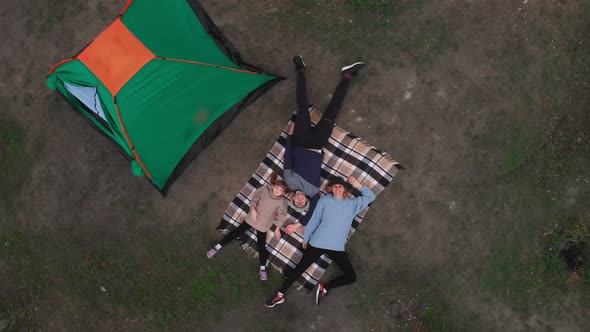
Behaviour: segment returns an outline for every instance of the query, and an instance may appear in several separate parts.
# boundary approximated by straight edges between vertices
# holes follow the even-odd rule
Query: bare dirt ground
[[[51,65],[76,53],[103,30],[124,7],[124,1],[47,1],[36,3],[2,0],[0,18],[3,46],[0,52],[0,199],[0,330],[218,330],[259,331],[316,330],[359,331],[417,330],[516,331],[526,330],[581,331],[590,324],[587,310],[590,283],[588,266],[567,271],[559,256],[547,254],[548,240],[573,219],[580,239],[588,238],[589,163],[588,74],[589,1],[312,1],[200,1],[208,13],[249,62],[288,77],[251,105],[185,170],[164,200],[145,180],[131,176],[129,163],[56,93],[48,90],[44,81]],[[359,276],[357,284],[337,290],[321,307],[314,307],[311,295],[291,290],[287,303],[269,311],[262,303],[282,281],[275,271],[266,285],[256,280],[255,260],[233,245],[214,261],[204,259],[206,248],[221,235],[215,230],[222,213],[276,139],[295,107],[295,82],[290,57],[302,53],[308,64],[309,98],[322,109],[339,79],[339,67],[353,61],[364,60],[369,65],[352,85],[338,124],[387,152],[406,167],[378,199],[347,247]]]

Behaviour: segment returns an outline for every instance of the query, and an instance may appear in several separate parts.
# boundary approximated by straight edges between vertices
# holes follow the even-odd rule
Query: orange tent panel
[[[89,45],[83,50],[77,58],[85,64],[104,84],[114,97],[116,96],[120,89],[148,62],[156,56],[130,32],[118,18]]]

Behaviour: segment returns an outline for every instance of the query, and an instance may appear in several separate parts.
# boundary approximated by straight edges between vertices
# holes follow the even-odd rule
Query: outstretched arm
[[[355,201],[355,208],[354,210],[356,214],[365,209],[369,204],[375,200],[376,196],[367,186],[361,185],[359,181],[355,177],[349,176],[348,181],[352,186],[361,191],[361,196],[354,199]]]
[[[285,231],[287,234],[291,234],[299,229],[303,229],[305,227],[298,222],[296,223],[291,224],[287,226],[286,225]]]

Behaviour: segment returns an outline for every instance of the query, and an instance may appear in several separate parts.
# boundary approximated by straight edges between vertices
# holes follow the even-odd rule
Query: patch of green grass
[[[501,155],[497,173],[500,175],[505,175],[510,173],[520,167],[524,162],[528,160],[535,151],[537,144],[537,140],[533,134],[527,129],[521,126],[513,127],[501,149]]]
[[[587,166],[590,161],[590,150],[587,138],[590,134],[590,117],[587,111],[590,101],[587,91],[590,84],[590,47],[584,44],[590,40],[584,32],[590,25],[575,18],[564,18],[568,23],[569,34],[561,31],[558,43],[546,37],[547,44],[543,45],[548,55],[544,65],[542,78],[543,84],[539,100],[527,99],[529,108],[535,104],[544,109],[545,121],[541,121],[546,128],[524,129],[524,125],[514,128],[502,149],[499,174],[507,175],[507,190],[519,197],[531,198],[505,208],[508,220],[514,227],[503,231],[490,258],[481,280],[483,287],[496,297],[502,299],[522,315],[551,309],[560,304],[567,295],[581,296],[582,305],[587,305],[590,291],[587,263],[578,271],[570,271],[564,258],[563,249],[588,237],[587,218],[589,212],[587,204],[590,194],[586,179],[590,178],[590,170]],[[520,167],[520,173],[512,172]],[[571,218],[572,213],[579,217]]]
[[[0,274],[0,283],[3,288],[2,293],[11,295],[4,298],[0,298],[0,313],[5,313],[2,318],[8,330],[31,329],[35,329],[35,324],[31,321],[32,313],[28,305],[39,297],[47,287],[49,276],[49,271],[43,260],[39,255],[36,240],[27,238],[24,234],[0,224],[0,262],[6,264],[7,271],[6,280]]]
[[[449,316],[449,311],[448,307],[442,305],[426,304],[425,316],[420,320],[424,326],[428,331],[432,331],[443,332],[452,331],[452,327],[451,322]]]
[[[431,274],[427,277],[412,279],[409,286],[403,282],[396,283],[395,286],[388,281],[377,284],[356,285],[357,289],[354,295],[354,302],[359,318],[366,322],[367,330],[386,330],[395,326],[418,331],[451,331],[458,327],[453,321],[451,308],[446,299],[452,291],[453,286],[449,277],[443,276],[444,272]],[[446,288],[446,295],[442,292]]]
[[[369,1],[367,0],[353,0],[351,1],[353,8],[357,9],[361,9],[366,7],[367,6]]]
[[[432,19],[412,17],[412,25],[403,24],[406,15],[418,14],[427,1],[360,0],[344,1],[297,1],[293,6],[288,6],[270,16],[282,30],[287,30],[289,34],[297,36],[303,35],[307,38],[313,38],[324,46],[333,49],[337,49],[339,53],[346,53],[370,61],[378,60],[387,63],[400,63],[399,58],[403,56],[416,60],[421,68],[430,64],[440,55],[454,45],[448,22],[443,19],[445,15]]]
[[[1,256],[11,265],[15,268],[17,275],[18,287],[25,291],[24,296],[28,298],[36,296],[40,292],[46,287],[48,278],[47,270],[43,264],[41,259],[35,249],[35,243],[27,238],[24,234],[14,230],[0,227],[0,238]]]
[[[547,137],[542,147],[539,160],[542,166],[537,169],[539,188],[550,190],[564,182],[564,177],[568,177],[568,173],[573,174],[577,177],[590,175],[587,165],[590,160],[590,114],[587,110],[590,106],[590,52],[590,37],[585,31],[590,28],[588,19],[578,25],[574,17],[562,26],[568,30],[561,33],[563,37],[558,41],[551,40],[545,47],[548,55],[544,64],[542,77],[544,101],[547,109],[555,119],[553,128],[547,131]],[[582,17],[590,17],[590,10],[587,6],[582,8]]]
[[[396,9],[400,10],[404,7],[409,7],[408,5],[420,6],[419,1],[412,1],[409,3],[404,1],[394,0],[350,0],[350,5],[356,10],[363,10],[377,12],[385,12]]]
[[[124,250],[124,244],[111,241],[97,241],[85,245],[67,240],[56,240],[46,236],[32,238],[14,229],[0,229],[0,259],[9,263],[17,273],[19,298],[23,304],[15,315],[21,318],[16,326],[28,326],[27,304],[44,291],[49,283],[55,288],[67,290],[68,295],[82,302],[90,302],[94,311],[112,313],[112,307],[118,308],[123,314],[130,313],[147,318],[146,324],[158,330],[171,330],[178,319],[184,319],[191,313],[198,315],[199,324],[206,326],[220,318],[228,308],[236,308],[255,295],[261,298],[267,290],[257,279],[255,259],[227,260],[222,257],[213,261],[200,256],[195,258],[190,251],[191,237],[183,235],[171,242],[159,239],[150,242],[142,256],[133,256]],[[115,321],[121,317],[112,317]],[[7,307],[11,303],[1,305]]]
[[[14,121],[1,115],[0,120],[0,204],[9,204],[18,192],[26,175],[28,156],[27,150],[28,138],[28,132],[20,126]]]
[[[541,146],[536,155],[532,167],[537,178],[537,185],[540,190],[546,191],[548,190],[556,193],[560,192],[559,197],[563,197],[563,192],[566,188],[567,184],[575,183],[579,179],[590,177],[590,171],[587,166],[590,161],[590,150],[586,135],[590,135],[590,131],[586,128],[579,128],[581,124],[590,125],[590,121],[581,117],[576,117],[569,120],[562,118],[562,121],[557,124],[555,129],[549,133],[548,137]]]
[[[439,274],[434,274],[429,277],[419,281],[415,286],[417,297],[420,302],[419,310],[416,314],[419,327],[427,331],[436,331],[445,332],[454,330],[457,324],[453,324],[451,308],[446,299],[451,292],[453,286],[449,277],[439,272]]]
[[[588,11],[579,16],[547,17],[547,21],[553,23],[538,26],[530,30],[528,35],[507,35],[501,50],[502,57],[496,55],[493,64],[506,80],[501,83],[507,97],[514,100],[510,114],[520,115],[514,126],[514,117],[503,119],[497,116],[487,121],[492,122],[488,135],[492,137],[485,145],[485,149],[495,152],[495,146],[500,146],[497,175],[506,175],[522,167],[525,162],[530,162],[526,170],[530,174],[537,174],[538,189],[552,191],[564,181],[563,176],[570,172],[579,174],[588,161],[590,126],[590,113],[586,111],[590,106],[590,60],[590,37],[584,31],[590,28],[590,24],[581,18],[589,16]],[[538,90],[531,83],[531,78],[536,77],[531,64],[540,48],[545,53],[543,57],[540,80]],[[506,136],[502,137],[506,127],[510,128]],[[556,25],[564,28],[555,30]],[[554,16],[558,12],[549,11]]]
[[[218,291],[217,277],[220,275],[220,271],[219,267],[215,266],[206,266],[198,278],[190,278],[188,282],[188,286],[191,292],[191,296],[195,299],[198,304],[209,305],[213,304],[216,301],[218,301],[221,299],[215,295],[219,292]]]
[[[546,110],[545,118],[540,121],[531,120],[526,124],[513,125],[502,145],[498,171],[498,175],[506,175],[521,167],[526,161],[531,161],[531,168],[538,178],[539,189],[550,189],[559,185],[563,181],[562,177],[568,171],[578,172],[583,166],[584,162],[588,160],[588,144],[584,144],[589,133],[590,118],[585,110],[590,103],[586,91],[590,84],[590,67],[584,62],[565,60],[569,55],[550,49],[558,54],[550,57],[545,62],[543,68],[543,89],[541,97],[537,100],[527,93],[526,102],[528,108],[539,107]],[[524,81],[522,75],[526,74],[527,66],[515,60],[513,76],[518,72],[518,81]],[[573,60],[581,58],[590,61],[590,50],[584,54],[577,47],[574,52]],[[539,122],[544,124],[546,128],[540,129],[528,129],[534,126],[539,126]],[[568,79],[572,75],[577,75],[578,80]],[[515,47],[522,47],[522,40]],[[520,57],[520,61],[524,61],[525,57]]]
[[[355,292],[354,303],[359,314],[359,315],[365,319],[369,318],[371,312],[373,308],[375,296],[374,292],[369,291],[365,289],[362,290],[360,289]]]
[[[518,312],[526,314],[536,307],[548,308],[553,305],[561,302],[560,299],[568,293],[575,293],[590,294],[590,284],[583,282],[576,282],[572,271],[568,271],[563,255],[562,250],[574,243],[590,243],[590,230],[587,223],[578,218],[559,220],[553,229],[541,235],[541,229],[525,225],[514,231],[515,236],[509,237],[498,244],[490,259],[488,269],[482,280],[484,288],[513,305]],[[585,272],[578,272],[585,276]]]
[[[551,236],[551,240],[548,246],[554,251],[558,251],[566,248],[568,244],[575,243],[584,243],[590,241],[590,229],[588,223],[583,220],[579,217],[571,217],[564,222],[556,224],[556,227],[546,234]]]
[[[161,307],[160,311],[156,312],[153,319],[153,326],[160,330],[162,329],[166,329],[166,330],[170,328],[176,317],[175,313],[170,309],[165,307]]]

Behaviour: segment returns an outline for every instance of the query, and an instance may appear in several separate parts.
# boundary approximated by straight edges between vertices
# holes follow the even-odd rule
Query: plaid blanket
[[[335,175],[343,177],[354,176],[363,184],[370,188],[375,194],[379,194],[393,179],[398,170],[403,168],[399,163],[391,159],[387,154],[363,142],[355,135],[335,126],[328,144],[324,148],[324,158],[321,172],[322,180],[321,190],[324,195],[327,182],[326,178]],[[295,118],[295,112],[288,125],[265,158],[243,188],[228,206],[217,229],[225,233],[238,226],[245,219],[254,190],[268,183],[269,178],[273,171],[282,174],[284,153],[287,135],[286,131]],[[302,257],[302,232],[298,231],[288,235],[283,232],[282,237],[279,241],[271,232],[267,232],[267,246],[270,264],[283,273],[291,272]],[[315,286],[332,261],[324,254],[317,262],[311,265],[303,275],[299,278],[298,283],[304,287],[311,289]],[[256,255],[256,233],[248,231],[241,239],[243,248]],[[358,214],[355,218],[349,233],[349,238],[359,226],[369,207]],[[303,215],[289,207],[289,217],[285,225],[297,222]],[[312,123],[317,123],[321,117],[321,113],[313,106],[310,108]],[[358,196],[358,192],[353,188],[352,194]]]

